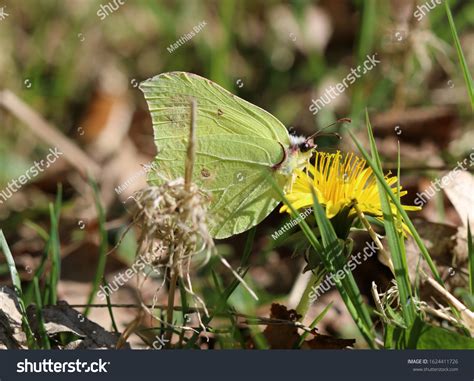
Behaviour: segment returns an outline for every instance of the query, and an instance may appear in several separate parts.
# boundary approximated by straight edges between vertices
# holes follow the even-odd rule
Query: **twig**
[[[64,159],[84,175],[89,174],[97,178],[101,172],[101,167],[87,155],[74,143],[57,129],[46,121],[43,117],[13,93],[7,89],[0,92],[0,105],[10,112],[31,129],[32,133],[49,145],[53,147],[57,147],[60,152],[64,155]]]
[[[83,308],[89,306],[92,308],[106,308],[109,304],[73,304],[69,307],[76,308]],[[144,306],[137,304],[110,304],[111,307],[116,308],[141,308]],[[143,305],[148,308],[161,309],[168,309],[167,305],[147,304]],[[202,312],[204,309],[193,307],[189,307],[186,309],[195,312]],[[182,306],[175,306],[172,310],[178,311],[182,311]]]
[[[306,326],[299,322],[282,319],[270,318],[258,316],[253,316],[232,311],[227,311],[238,318],[251,319],[243,322],[250,325],[253,323],[262,325],[289,325],[297,327],[307,331],[312,331],[306,327]],[[173,306],[172,311],[184,311],[194,313],[204,313],[203,308],[193,307],[189,306],[185,308],[181,306]],[[135,308],[140,309],[144,306],[137,304],[110,304],[110,308]],[[169,309],[169,305],[158,305],[146,305],[144,307],[165,310]],[[107,308],[109,304],[89,304],[89,308]],[[87,306],[86,304],[76,304],[72,305],[68,305],[72,308],[83,308]]]

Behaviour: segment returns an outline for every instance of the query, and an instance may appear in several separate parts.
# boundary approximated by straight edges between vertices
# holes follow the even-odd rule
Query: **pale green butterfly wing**
[[[146,98],[152,118],[155,140],[158,151],[153,171],[149,173],[148,180],[151,184],[159,185],[166,181],[183,176],[190,122],[190,101],[193,97],[197,101],[196,148],[196,156],[193,174],[193,182],[211,194],[211,234],[216,238],[223,238],[246,231],[264,219],[276,206],[279,202],[271,184],[267,180],[268,175],[274,176],[274,171],[270,168],[281,161],[283,157],[282,146],[288,147],[290,142],[287,130],[276,118],[262,109],[234,95],[211,81],[191,73],[179,72],[172,72],[159,75],[144,82],[139,86]]]

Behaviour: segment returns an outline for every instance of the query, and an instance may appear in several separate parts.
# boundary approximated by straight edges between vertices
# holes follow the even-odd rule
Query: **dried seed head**
[[[135,222],[141,229],[141,234],[139,238],[139,251],[155,266],[163,266],[179,271],[180,276],[188,275],[191,259],[195,254],[205,251],[209,251],[213,248],[214,244],[207,228],[209,199],[207,195],[199,189],[196,185],[192,184],[186,189],[183,178],[179,178],[159,186],[150,186],[136,193],[134,197],[137,205],[137,210],[135,214]]]

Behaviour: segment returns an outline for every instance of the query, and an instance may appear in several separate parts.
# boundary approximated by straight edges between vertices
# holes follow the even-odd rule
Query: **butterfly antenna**
[[[324,127],[320,130],[308,137],[306,140],[307,141],[318,136],[336,136],[340,139],[342,139],[343,138],[339,134],[335,132],[331,133],[323,133],[321,132],[337,124],[342,123],[352,123],[351,119],[347,118],[341,118],[330,124]]]
[[[328,133],[319,133],[318,132],[317,137],[330,136],[335,136],[340,139],[342,139],[342,137],[339,133],[335,132],[330,132]],[[314,137],[314,136],[315,135],[311,136]]]

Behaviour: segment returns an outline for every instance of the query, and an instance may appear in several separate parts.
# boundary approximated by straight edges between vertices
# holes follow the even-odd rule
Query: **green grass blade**
[[[50,238],[48,232],[40,226],[32,221],[30,220],[26,220],[25,223],[26,227],[27,226],[36,232],[43,240],[47,242],[49,239]]]
[[[255,239],[256,231],[256,227],[255,227],[248,231],[246,241],[244,245],[244,248],[241,262],[246,263],[248,263],[251,254],[253,249]]]
[[[375,347],[370,316],[366,311],[366,307],[362,300],[357,297],[360,293],[351,273],[350,273],[341,280],[336,277],[332,278],[338,290],[357,326],[366,340],[370,347]],[[321,205],[316,201],[314,206],[315,214],[318,213],[323,223],[323,227],[328,235],[334,233],[333,240],[329,236],[324,239],[330,245],[325,248],[321,245],[308,224],[304,220],[300,220],[299,224],[307,239],[317,253],[324,254],[320,256],[325,268],[334,274],[337,270],[333,262],[328,257],[324,255],[334,242],[334,237],[337,237],[331,225],[330,229],[324,221],[326,217]],[[297,217],[298,213],[288,201],[280,188],[273,179],[269,177],[268,180],[280,197],[290,210],[293,218]],[[313,272],[312,277],[315,277]],[[324,219],[322,216],[324,213]]]
[[[113,309],[111,305],[111,300],[110,296],[108,292],[105,292],[107,307],[111,321],[112,327],[114,331],[114,332],[118,333],[119,332],[117,327],[113,312]],[[106,284],[105,279],[102,278],[102,284],[105,288]]]
[[[256,319],[247,318],[249,323],[248,328],[251,333],[256,349],[263,350],[270,349],[270,346],[267,341],[265,337],[258,327],[254,324],[258,322],[257,321]]]
[[[98,217],[99,234],[100,238],[98,261],[96,271],[94,278],[91,292],[89,295],[87,303],[89,306],[93,301],[101,283],[104,275],[107,257],[107,249],[108,245],[107,240],[107,232],[105,228],[105,214],[100,199],[100,195],[98,187],[96,183],[91,179],[90,181],[91,187],[92,185],[94,195]],[[91,307],[87,306],[84,312],[84,316],[88,316]]]
[[[403,316],[407,327],[411,326],[416,315],[412,299],[413,298],[406,260],[404,256],[403,238],[400,237],[401,232],[397,226],[387,194],[387,192],[393,193],[391,190],[387,191],[383,186],[380,179],[377,179],[378,188],[382,211],[386,236],[389,246],[394,267],[395,276],[397,283]],[[372,157],[377,167],[378,172],[383,173],[381,162],[376,145],[375,140],[371,132],[371,127],[368,115],[366,113],[366,122],[368,131]],[[396,169],[399,173],[399,168]],[[398,194],[397,201],[399,202]]]
[[[402,227],[400,214],[398,213],[396,217],[393,214],[387,194],[386,190],[379,179],[377,179],[378,188],[381,202],[384,219],[384,225],[387,235],[387,239],[391,251],[394,267],[396,279],[405,320],[408,327],[414,320],[415,312],[413,304],[411,301],[413,296],[411,289],[411,285],[408,273],[408,268],[405,255],[403,236],[401,231]],[[383,174],[382,164],[378,153],[369,118],[368,113],[366,113],[366,122],[369,135],[372,157],[375,161],[378,171]],[[400,152],[398,149],[397,170],[397,189],[400,190]],[[397,193],[398,202],[400,203],[400,195]]]
[[[213,313],[203,319],[203,324],[206,325],[210,323],[214,317],[223,311],[227,306],[227,301],[240,284],[240,282],[238,279],[234,279],[232,283],[228,286],[226,288],[217,304]],[[246,275],[248,268],[247,268],[250,256],[252,252],[253,248],[256,231],[256,227],[253,227],[247,234],[246,242],[244,246],[244,250],[242,255],[240,265],[238,270],[237,268],[237,272],[242,278]],[[196,342],[199,336],[199,333],[194,333],[192,337],[188,341],[185,346],[185,348],[192,348]]]
[[[56,219],[59,223],[60,216],[60,213],[62,205],[62,184],[58,184],[57,189],[56,197],[55,202]]]
[[[375,161],[369,156],[368,152],[364,149],[355,136],[352,131],[348,130],[349,134],[367,163],[372,169],[375,175],[397,209],[404,221],[415,241],[436,280],[441,284],[444,284],[435,265],[427,249],[405,210],[403,208],[396,195],[392,191],[390,187],[385,181],[383,173],[379,171],[378,167]],[[372,131],[369,124],[369,135],[372,135]]]
[[[361,3],[362,9],[361,26],[359,32],[359,38],[357,46],[357,63],[361,65],[365,59],[366,55],[371,53],[373,48],[376,28],[377,14],[376,0],[366,0]],[[364,94],[363,80],[359,79],[354,85],[353,89],[351,105],[351,118],[355,120],[359,119],[363,108]]]
[[[228,310],[223,313],[230,321],[230,325],[233,329],[233,334],[238,340],[241,344],[241,348],[245,348],[245,341],[239,331],[236,327],[238,327],[238,323],[236,318],[232,312]],[[211,270],[211,274],[213,279],[214,284],[214,288],[217,292],[218,298],[222,299],[223,289],[222,280],[217,274],[214,270]]]
[[[43,296],[43,304],[45,305],[49,304],[50,292],[50,277],[47,277],[45,281]]]
[[[335,263],[332,267],[333,278],[339,290],[344,290],[356,312],[354,317],[355,322],[362,322],[363,324],[361,331],[364,336],[372,347],[375,346],[372,330],[372,321],[368,310],[364,302],[358,286],[351,271],[344,271],[344,267],[347,261],[343,256],[343,251],[344,247],[338,238],[334,229],[316,195],[312,188],[313,205],[313,209],[316,220],[321,236],[322,241],[325,249],[322,253],[327,256],[322,260],[330,264]],[[337,275],[341,271],[345,272],[341,280]]]
[[[376,0],[367,0],[362,3],[362,22],[359,34],[359,38],[357,50],[357,57],[360,64],[364,60],[366,55],[371,52],[374,42],[376,27],[377,16],[376,5]]]
[[[14,259],[9,248],[5,237],[2,230],[0,228],[0,245],[4,254],[9,270],[13,286],[18,295],[22,295],[22,289],[21,280],[15,264]]]
[[[211,274],[214,284],[214,288],[220,295],[223,291],[223,288],[222,283],[214,269],[211,269]]]
[[[463,53],[462,48],[456,29],[455,25],[450,8],[449,4],[449,0],[445,0],[445,7],[448,19],[451,32],[453,38],[457,53],[460,64],[462,70],[468,93],[472,109],[474,110],[474,83],[465,58]]]
[[[61,268],[60,243],[59,236],[59,226],[60,214],[62,203],[62,186],[60,183],[58,186],[55,203],[50,203],[49,208],[51,225],[50,230],[48,245],[51,263],[51,269],[47,283],[47,290],[43,296],[44,304],[57,305],[57,289],[60,278]]]
[[[310,227],[302,218],[299,222],[300,227],[304,233],[310,243],[317,252],[322,252],[323,248],[314,234]],[[269,177],[266,179],[272,184],[273,188],[278,194],[283,201],[288,207],[290,209],[292,218],[297,218],[299,215],[292,205],[287,201],[282,191],[273,178]]]
[[[48,285],[48,293],[49,297],[46,301],[46,304],[53,305],[57,304],[57,286],[59,282],[61,268],[60,247],[58,225],[58,213],[55,209],[55,207],[51,202],[49,206],[51,224],[50,237],[50,250],[51,268]]]
[[[21,280],[17,271],[15,263],[2,229],[0,229],[0,247],[4,254],[9,270],[11,277],[12,282],[15,291],[18,297],[18,302],[20,310],[22,317],[22,326],[27,338],[27,343],[29,348],[32,349],[37,348],[37,344],[35,340],[34,336],[27,318],[26,307],[23,300]]]
[[[311,329],[315,328],[317,324],[321,321],[333,305],[333,302],[330,302],[323,310],[313,321],[309,326],[310,330]],[[300,338],[295,344],[293,348],[294,349],[300,348],[309,333],[310,332],[306,331],[300,336]]]
[[[46,332],[45,323],[43,316],[43,307],[41,299],[41,295],[38,278],[35,276],[33,279],[33,283],[35,299],[37,310],[36,309],[38,324],[38,329],[41,340],[43,350],[44,349],[50,349],[51,347],[49,339]]]
[[[33,276],[40,280],[43,276],[47,260],[48,260],[49,246],[49,235],[50,234],[46,233],[47,237],[46,246],[44,253],[42,256],[40,263]],[[33,302],[35,296],[34,293],[34,286],[31,282],[26,288],[24,292],[24,300],[27,305]],[[46,299],[44,294],[42,299],[47,302],[47,297]]]

